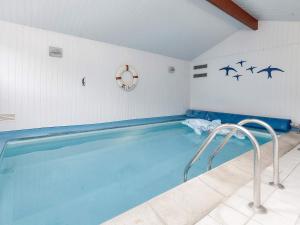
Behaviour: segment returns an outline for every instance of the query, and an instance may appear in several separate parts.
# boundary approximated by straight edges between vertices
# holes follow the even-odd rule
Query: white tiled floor
[[[262,176],[262,199],[263,205],[267,208],[268,212],[267,214],[255,214],[247,205],[250,200],[252,200],[252,182],[249,183],[241,188],[224,201],[204,218],[195,225],[300,225],[300,151],[298,150],[299,146],[280,158],[280,174],[282,182],[285,186],[284,190],[277,189],[266,184],[270,181],[270,175],[272,175],[272,167],[266,168]]]

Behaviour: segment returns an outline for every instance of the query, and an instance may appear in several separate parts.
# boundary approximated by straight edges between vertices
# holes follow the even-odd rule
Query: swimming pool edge
[[[146,125],[164,123],[169,122],[180,121],[186,119],[186,115],[173,115],[171,116],[167,116],[144,118],[135,119],[116,121],[91,124],[74,125],[66,126],[46,127],[27,129],[20,130],[2,131],[0,133],[0,151],[2,150],[7,142],[20,139],[33,138],[38,138],[59,135],[71,134],[87,132],[106,130],[110,129],[123,128]]]
[[[192,179],[187,182],[177,186],[170,190],[161,194],[138,206],[128,211],[101,224],[104,225],[125,225],[129,224],[150,225],[193,225],[204,217],[220,203],[233,194],[236,190],[252,180],[253,166],[252,160],[253,158],[253,151],[249,151],[211,170]],[[300,135],[294,132],[290,132],[279,136],[279,153],[280,157],[288,152],[300,143]],[[262,169],[272,164],[272,141],[261,146],[262,154]]]

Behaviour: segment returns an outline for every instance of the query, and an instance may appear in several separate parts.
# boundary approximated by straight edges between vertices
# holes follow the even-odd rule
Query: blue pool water
[[[178,122],[169,123],[101,131],[97,131],[9,142],[3,152],[0,168],[0,225],[97,225],[183,182],[183,168],[195,153],[200,145],[207,136],[203,134],[200,138],[189,128]],[[215,158],[214,167],[247,151],[252,148],[249,140],[239,140],[233,137],[220,154]],[[217,136],[198,163],[190,171],[190,178],[206,171],[207,163],[207,158],[223,137]],[[260,144],[270,141],[270,137],[262,133],[254,133]]]

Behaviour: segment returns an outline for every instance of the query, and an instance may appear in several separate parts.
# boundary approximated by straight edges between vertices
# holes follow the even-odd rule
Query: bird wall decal
[[[235,78],[236,78],[237,81],[239,81],[239,78],[244,75],[237,74],[237,75],[232,76]]]
[[[243,67],[243,64],[247,61],[244,60],[242,60],[238,62],[235,64],[240,64],[241,67]]]
[[[272,67],[271,65],[268,67],[258,71],[257,73],[259,73],[266,72],[268,75],[267,79],[268,77],[268,79],[272,79],[272,72],[275,71],[284,72],[284,71],[278,68],[274,67]]]
[[[250,73],[252,74],[265,73],[269,76],[267,76],[268,79],[272,79],[272,76],[274,72],[285,72],[285,71],[279,68],[271,66],[271,65],[265,68],[263,68],[258,71],[258,67],[254,66],[244,67],[244,64],[248,61],[244,60],[242,60],[236,63],[240,65],[240,67],[233,67],[229,65],[221,68],[220,67],[219,71],[225,71],[225,76],[230,76],[233,72],[234,74],[235,75],[230,77],[236,78],[237,81],[240,81],[240,77],[245,75],[246,74],[242,75],[244,71],[249,71],[246,75]]]
[[[245,70],[251,71],[252,75],[254,73],[254,69],[258,67],[256,67],[252,66],[248,68]]]
[[[218,70],[225,70],[226,72],[226,76],[228,76],[230,71],[238,72],[237,71],[237,70],[232,67],[228,65],[227,67],[224,67]]]

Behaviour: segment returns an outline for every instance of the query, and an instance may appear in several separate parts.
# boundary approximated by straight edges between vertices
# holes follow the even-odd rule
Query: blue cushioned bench
[[[232,123],[236,124],[242,120],[247,119],[258,119],[263,121],[269,124],[274,130],[282,132],[287,132],[291,130],[291,120],[289,119],[274,118],[249,115],[236,114],[217,112],[206,111],[200,110],[194,110],[190,109],[192,110],[187,110],[186,115],[189,118],[197,118],[204,119],[212,121],[213,120],[219,119],[224,123]],[[244,126],[255,128],[261,128],[261,126],[257,124],[247,124]]]

